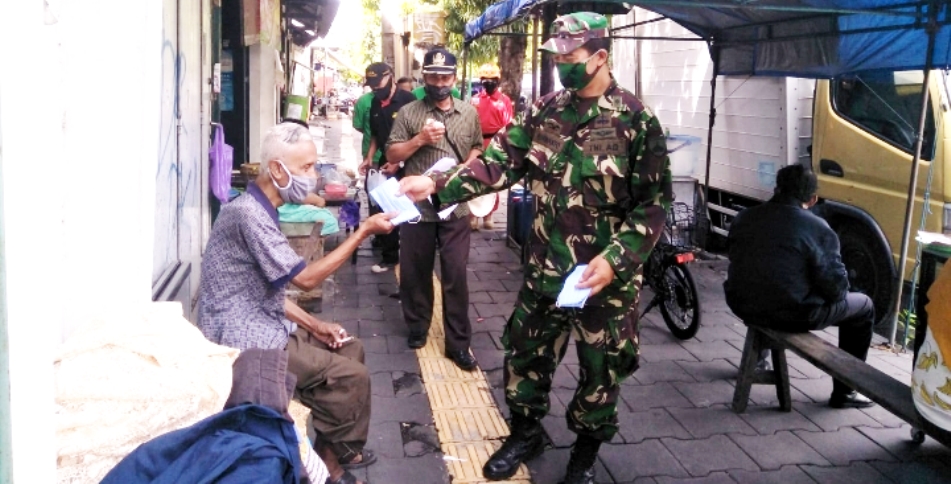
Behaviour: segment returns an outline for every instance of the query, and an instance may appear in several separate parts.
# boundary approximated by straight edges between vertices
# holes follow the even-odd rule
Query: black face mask
[[[431,99],[438,102],[447,99],[451,95],[452,87],[450,86],[441,87],[428,84],[426,84],[424,88],[426,95]]]
[[[492,81],[483,81],[482,84],[487,94],[491,95],[495,93],[498,88],[498,82]]]
[[[379,88],[373,90],[375,98],[381,101],[387,100],[390,96],[392,89],[393,82],[391,78],[386,85]]]

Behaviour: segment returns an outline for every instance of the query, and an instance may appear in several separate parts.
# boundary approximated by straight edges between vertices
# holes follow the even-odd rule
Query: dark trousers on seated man
[[[874,304],[869,297],[861,293],[848,293],[845,299],[832,303],[825,304],[815,309],[805,320],[783,321],[782,317],[771,316],[760,318],[755,317],[743,318],[748,324],[762,324],[766,327],[787,332],[798,332],[819,331],[834,325],[839,328],[838,348],[865,362],[872,339],[875,317]],[[838,380],[833,381],[833,395],[842,395],[850,393],[852,389]],[[761,361],[769,353],[761,354]]]
[[[330,445],[341,462],[346,463],[360,455],[367,440],[370,418],[370,387],[367,369],[364,365],[364,349],[361,341],[355,340],[334,351],[303,328],[298,328],[289,338],[287,343],[288,359],[287,371],[297,377],[295,397],[311,410],[317,441]]]

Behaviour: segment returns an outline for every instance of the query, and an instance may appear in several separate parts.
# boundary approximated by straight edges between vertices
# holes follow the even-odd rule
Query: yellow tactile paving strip
[[[490,482],[531,483],[531,477],[524,464],[510,481],[488,481],[482,474],[483,465],[501,444],[501,439],[509,435],[509,429],[494,401],[484,374],[480,369],[470,372],[463,372],[444,356],[444,339],[441,292],[440,283],[434,274],[434,306],[432,322],[426,346],[416,351],[421,371],[421,378],[432,408],[434,420],[442,451],[446,457],[446,464],[453,483],[485,483]],[[395,275],[399,278],[398,267]]]

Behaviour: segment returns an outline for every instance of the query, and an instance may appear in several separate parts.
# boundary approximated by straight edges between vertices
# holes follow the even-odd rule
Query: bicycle
[[[678,202],[673,204],[668,215],[664,233],[645,263],[644,272],[644,282],[652,288],[654,295],[647,307],[639,317],[642,317],[655,307],[659,305],[665,323],[675,337],[682,340],[693,338],[700,327],[700,304],[695,283],[687,265],[696,258],[691,241],[691,235],[695,227],[693,210],[688,204]]]

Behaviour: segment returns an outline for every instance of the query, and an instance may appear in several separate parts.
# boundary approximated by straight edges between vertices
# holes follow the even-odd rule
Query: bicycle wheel
[[[664,269],[663,288],[655,288],[663,298],[660,308],[666,324],[674,336],[682,340],[686,340],[695,336],[699,328],[700,322],[700,305],[694,280],[686,266],[681,264],[671,264]]]

